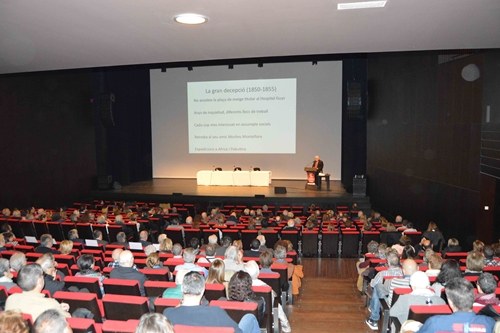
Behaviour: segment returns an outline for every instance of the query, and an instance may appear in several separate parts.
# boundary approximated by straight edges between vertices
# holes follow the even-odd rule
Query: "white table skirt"
[[[197,172],[197,184],[201,185],[238,186],[269,186],[271,183],[271,171],[221,171],[201,170]]]

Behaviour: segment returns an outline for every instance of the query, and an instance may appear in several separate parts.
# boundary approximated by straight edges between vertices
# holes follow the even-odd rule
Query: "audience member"
[[[433,304],[435,305],[446,304],[444,300],[434,294],[434,291],[429,288],[430,286],[429,278],[424,272],[416,271],[410,276],[410,284],[412,291],[410,294],[400,295],[398,299],[390,309],[390,316],[398,318],[400,323],[404,323],[408,318],[409,309],[411,305],[428,305]]]
[[[174,333],[174,329],[172,325],[168,319],[164,315],[157,313],[147,313],[142,315],[139,321],[139,323],[134,333]]]
[[[484,266],[487,267],[493,267],[500,266],[500,262],[494,258],[495,252],[492,246],[488,245],[489,246],[485,246],[484,249],[483,253],[485,258],[484,261]]]
[[[97,241],[98,245],[101,245],[105,247],[108,243],[107,241],[103,240],[103,234],[101,230],[95,229],[93,232],[93,236],[96,241]]]
[[[44,273],[44,282],[45,284],[44,289],[49,291],[50,295],[54,295],[55,292],[63,290],[65,286],[64,278],[65,276],[61,271],[56,270],[57,263],[55,259],[53,254],[48,252],[44,254],[36,260],[36,263],[40,265]]]
[[[205,289],[205,280],[202,274],[195,272],[189,272],[184,276],[182,286],[183,299],[180,307],[168,308],[163,313],[174,325],[178,324],[196,326],[223,327],[233,327],[236,333],[259,333],[260,329],[257,321],[254,315],[250,314],[245,314],[238,324],[232,320],[224,310],[218,307],[200,305]]]
[[[225,263],[226,280],[229,280],[232,275],[236,272],[244,269],[242,261],[242,253],[237,247],[233,246],[229,246],[225,254],[224,265]]]
[[[445,291],[449,305],[453,312],[451,315],[436,315],[431,317],[425,321],[424,325],[420,328],[419,333],[450,332],[493,332],[493,328],[495,323],[494,319],[481,315],[477,315],[471,310],[474,302],[474,288],[470,282],[462,278],[454,278],[447,283]]]
[[[8,260],[4,258],[0,258],[0,286],[4,286],[7,291],[11,288],[15,286],[17,286],[13,281],[12,279],[13,275],[10,270],[9,264],[9,260]]]
[[[139,234],[139,240],[143,247],[144,248],[147,246],[152,244],[149,240],[149,232],[146,230],[141,230]]]
[[[210,244],[210,243],[206,245],[205,250],[205,256],[200,257],[197,262],[200,263],[210,263],[217,259],[215,256],[216,251],[216,247],[214,244]]]
[[[441,251],[443,258],[446,258],[446,255],[447,253],[462,252],[462,249],[460,245],[459,246],[459,241],[455,238],[450,238],[448,241],[447,246]]]
[[[227,236],[223,236],[221,240],[221,246],[216,249],[215,255],[218,256],[224,256],[225,254],[225,252],[229,246],[231,246],[232,241],[231,237]]]
[[[260,255],[260,248],[261,244],[259,240],[256,238],[251,241],[250,248],[249,250],[245,250],[244,252],[244,256],[247,257],[259,257]]]
[[[172,253],[173,246],[173,242],[172,241],[170,238],[167,237],[163,239],[162,240],[159,244],[159,252],[162,253]]]
[[[13,272],[19,272],[21,268],[27,264],[27,262],[26,255],[22,252],[17,251],[12,254],[12,255],[9,260],[10,264],[10,267]]]
[[[195,264],[196,254],[195,255],[195,250],[192,248],[186,248],[183,253],[183,257],[184,263],[175,267],[175,272],[176,270],[178,274],[181,271],[188,271],[186,272],[194,271],[201,272],[205,277],[208,276],[208,270],[203,267]]]
[[[85,241],[79,237],[78,230],[76,229],[70,229],[68,233],[68,240],[73,241],[71,242],[76,243],[85,244]]]
[[[436,254],[437,253],[432,253],[429,257],[427,262],[428,268],[425,272],[426,275],[430,277],[432,276],[436,276],[439,274],[443,261],[440,255]]]
[[[123,279],[132,280],[137,280],[139,283],[139,287],[141,295],[145,297],[144,283],[148,278],[142,273],[138,271],[134,268],[134,258],[132,252],[128,250],[125,250],[120,253],[119,258],[119,266],[114,268],[113,269],[110,274],[111,278]]]
[[[182,258],[182,254],[183,250],[182,245],[178,243],[175,243],[173,246],[172,250],[173,258]]]
[[[47,253],[49,252],[53,254],[60,254],[60,252],[52,248],[54,241],[51,235],[49,234],[42,234],[40,237],[40,244],[35,250],[36,253]]]
[[[127,249],[129,246],[127,241],[127,237],[125,232],[121,231],[116,236],[116,242],[112,243],[114,245],[121,245],[125,247]]]
[[[90,254],[83,254],[78,258],[77,263],[79,270],[76,274],[76,276],[93,277],[98,278],[101,291],[102,294],[104,294],[103,281],[105,277],[99,272],[95,270],[95,261],[94,257]]]
[[[262,296],[258,297],[252,290],[252,279],[250,275],[246,272],[242,270],[235,273],[231,278],[228,284],[228,299],[230,300],[242,302],[253,302],[258,304],[257,313],[257,317],[259,321],[263,320],[265,309],[266,308],[264,299]]]
[[[481,240],[475,240],[472,245],[473,245],[473,247],[472,251],[479,252],[483,253],[485,245]]]
[[[66,255],[71,254],[71,252],[73,248],[73,241],[69,240],[64,240],[60,242],[58,251],[62,254]]]
[[[108,267],[118,267],[119,265],[119,257],[120,255],[123,251],[123,249],[119,248],[115,248],[112,253],[112,257],[113,261],[108,264]]]
[[[31,315],[33,320],[36,320],[40,314],[49,309],[54,309],[61,312],[66,317],[70,316],[68,312],[69,308],[68,304],[63,303],[61,304],[52,298],[46,298],[42,291],[44,287],[43,269],[37,264],[30,264],[23,267],[20,271],[17,278],[17,282],[20,288],[23,290],[22,293],[17,293],[10,295],[7,299],[5,306],[5,310],[17,310]]]
[[[261,268],[260,272],[263,273],[271,273],[273,272],[270,267],[272,265],[273,261],[273,254],[269,251],[263,251],[259,257],[259,262],[261,266]]]
[[[484,256],[482,252],[477,251],[473,251],[468,253],[466,260],[466,269],[464,275],[465,276],[478,276],[482,273],[484,266]]]
[[[10,310],[8,311],[4,311],[0,313],[0,332],[9,333],[30,333],[30,328],[27,322],[19,311],[14,311]]]
[[[432,222],[429,222],[427,230],[423,233],[423,236],[431,242],[433,250],[437,252],[440,252],[442,247],[444,246],[445,240],[443,236],[436,223],[431,221]]]
[[[71,333],[73,332],[67,321],[65,316],[60,311],[53,309],[48,309],[39,315],[34,324],[34,333]]]
[[[446,286],[448,282],[454,278],[458,277],[462,277],[462,273],[459,266],[458,262],[452,259],[448,259],[442,264],[441,269],[439,273],[436,278],[436,282],[431,286],[437,296],[440,296],[442,291]]]
[[[496,295],[497,282],[495,278],[492,274],[488,273],[482,273],[479,277],[477,281],[477,285],[478,293],[475,297],[474,302],[483,305],[489,305],[487,304],[496,305],[500,305],[500,301]]]

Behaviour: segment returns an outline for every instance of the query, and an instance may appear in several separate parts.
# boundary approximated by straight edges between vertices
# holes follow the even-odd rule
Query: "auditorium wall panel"
[[[95,148],[93,119],[91,103],[92,86],[89,74],[70,72],[53,72],[5,76],[0,77],[0,106],[2,117],[0,124],[1,159],[0,166],[0,203],[4,206],[27,207],[31,205],[54,205],[68,202],[90,191],[95,173]]]

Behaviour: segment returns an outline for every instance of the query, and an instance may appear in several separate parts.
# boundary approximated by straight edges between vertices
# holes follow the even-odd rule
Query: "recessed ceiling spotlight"
[[[337,9],[340,10],[360,9],[373,8],[382,8],[386,6],[387,0],[382,0],[378,1],[365,1],[359,2],[339,3],[337,5]]]
[[[184,14],[179,14],[174,17],[174,19],[177,23],[193,25],[202,24],[207,22],[208,18],[205,16],[199,14],[191,13],[182,13]]]

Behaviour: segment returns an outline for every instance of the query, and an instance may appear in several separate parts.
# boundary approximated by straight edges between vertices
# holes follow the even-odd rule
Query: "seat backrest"
[[[408,318],[414,320],[424,323],[428,318],[434,315],[441,314],[450,314],[453,312],[448,305],[411,305],[410,308]]]
[[[178,325],[174,325],[174,332],[177,333],[234,333],[234,328],[230,327],[221,327],[199,326],[194,326],[182,325],[176,324]]]
[[[260,322],[260,327],[266,329],[267,333],[272,333],[273,318],[272,307],[273,307],[272,298],[272,288],[269,286],[253,286],[252,288],[257,297],[263,297],[265,301],[265,308],[264,317],[261,323]]]
[[[148,280],[159,281],[168,281],[169,279],[169,270],[165,268],[166,269],[160,269],[144,268],[139,270],[141,272],[147,276]]]
[[[93,319],[83,318],[66,318],[67,321],[69,325],[72,329],[73,333],[96,333],[97,331],[96,327],[95,326],[95,322]]]
[[[226,293],[225,286],[222,284],[206,284],[205,287],[205,291],[204,295],[207,300],[209,301],[213,300],[217,300],[222,297],[226,297]]]
[[[155,312],[159,313],[163,313],[163,311],[167,308],[172,307],[176,307],[180,304],[181,300],[180,299],[166,298],[156,298],[154,302]]]
[[[147,297],[137,296],[120,295],[112,294],[105,294],[103,297],[103,302],[105,313],[107,319],[115,320],[119,320],[138,319],[145,313],[149,313],[148,301]]]
[[[258,304],[254,302],[225,301],[223,300],[213,300],[208,304],[211,306],[216,306],[224,309],[233,320],[238,323],[244,315],[249,313],[255,315],[257,318],[257,310]]]
[[[71,310],[73,311],[79,308],[84,308],[90,311],[94,315],[93,319],[97,322],[102,323],[104,314],[102,309],[100,307],[97,299],[97,295],[93,293],[79,292],[71,292],[57,291],[52,297],[60,302],[63,302],[69,304]]]
[[[130,320],[107,320],[103,323],[102,328],[102,332],[105,333],[134,333],[139,322],[139,320],[132,319]]]
[[[79,289],[85,288],[89,290],[90,293],[95,293],[100,300],[102,296],[101,290],[99,284],[99,278],[95,277],[72,276],[66,276],[64,279],[66,289],[73,286]]]
[[[151,297],[161,297],[161,296],[166,289],[171,288],[175,288],[176,286],[175,282],[149,280],[145,281],[144,285],[146,296]]]
[[[277,300],[281,301],[281,298],[279,297],[281,294],[280,273],[260,273],[258,277],[258,279],[262,280],[264,282],[272,288],[276,294],[276,296]]]
[[[130,295],[131,296],[140,296],[139,281],[135,280],[117,279],[112,278],[108,278],[103,281],[103,285],[105,293],[108,294]]]

